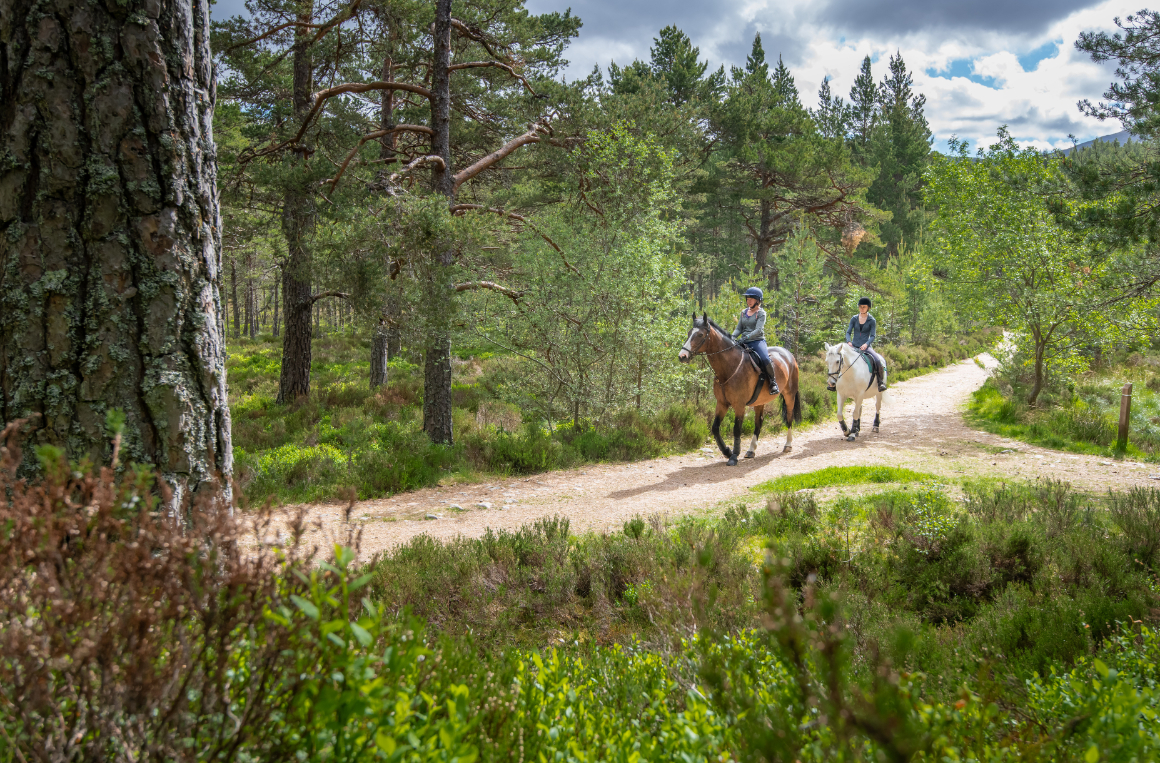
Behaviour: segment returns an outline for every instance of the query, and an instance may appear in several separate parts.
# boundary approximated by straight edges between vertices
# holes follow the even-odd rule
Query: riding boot
[[[779,389],[777,385],[775,371],[772,362],[766,360],[763,364],[764,370],[768,377],[770,394],[775,396],[779,394]]]
[[[887,376],[885,364],[883,360],[876,358],[876,362],[878,379],[878,391],[886,391],[887,387]]]

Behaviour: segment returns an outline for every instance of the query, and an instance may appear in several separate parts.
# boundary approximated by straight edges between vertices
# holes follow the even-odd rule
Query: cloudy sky
[[[1113,19],[1139,10],[1141,0],[811,0],[527,0],[532,12],[570,9],[585,22],[579,37],[567,51],[569,77],[578,77],[613,60],[624,65],[636,58],[647,59],[657,30],[672,23],[686,32],[713,68],[743,63],[755,33],[760,32],[768,59],[775,60],[779,52],[792,70],[806,106],[814,106],[822,79],[830,76],[835,93],[847,95],[864,56],[871,55],[876,78],[882,79],[890,55],[900,51],[913,74],[917,90],[927,95],[927,115],[935,135],[935,148],[945,151],[946,139],[955,134],[975,145],[992,141],[997,127],[1006,123],[1019,141],[1041,148],[1068,147],[1070,133],[1082,141],[1122,130],[1120,124],[1084,118],[1074,105],[1081,98],[1098,99],[1113,77],[1111,65],[1096,66],[1072,45],[1082,30],[1114,29]],[[219,0],[212,10],[216,19],[231,14],[242,5],[240,0]]]
[[[528,7],[537,12],[570,8],[585,22],[579,38],[568,50],[571,77],[613,60],[625,64],[636,58],[647,59],[652,41],[660,27],[673,23],[687,33],[712,66],[742,64],[756,32],[760,32],[768,59],[781,54],[792,70],[806,105],[815,106],[818,87],[828,75],[835,93],[847,95],[864,57],[870,54],[878,80],[884,75],[890,55],[900,51],[915,78],[916,88],[927,96],[927,113],[939,150],[954,133],[975,145],[992,140],[999,125],[1006,124],[1021,142],[1042,148],[1070,146],[1069,133],[1081,141],[1122,130],[1118,122],[1104,123],[1081,116],[1075,105],[1080,98],[1098,99],[1113,77],[1112,67],[1095,65],[1072,45],[1082,30],[1114,29],[1113,19],[1138,11],[1142,0],[816,0],[565,0],[529,0]]]

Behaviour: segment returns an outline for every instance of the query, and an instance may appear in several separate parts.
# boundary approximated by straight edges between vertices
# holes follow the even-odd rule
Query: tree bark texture
[[[231,429],[226,389],[220,226],[212,120],[215,90],[208,36],[209,3],[156,0],[124,5],[64,0],[7,0],[0,8],[0,238],[0,418],[6,421],[40,414],[32,423],[34,443],[59,446],[71,457],[107,462],[111,454],[105,413],[119,408],[126,416],[121,459],[154,464],[174,490],[177,506],[189,493],[218,486],[228,491],[232,465]],[[23,468],[31,472],[35,458],[29,448]]]
[[[279,390],[277,402],[286,403],[308,395],[312,355],[311,310],[313,306],[312,293],[310,238],[313,232],[315,220],[312,195],[302,184],[292,181],[284,196],[282,225],[288,248],[288,257],[283,269],[282,289],[284,317],[283,347]],[[312,22],[313,15],[308,3],[298,19],[302,24],[296,32],[298,39],[293,55],[293,103],[296,117],[303,119],[310,109],[312,77],[312,55],[309,42],[312,33],[307,25]]]
[[[384,320],[380,320],[372,338],[369,385],[371,389],[375,389],[386,384],[388,380],[388,370],[387,366],[388,356],[388,330]]]
[[[271,323],[272,335],[276,339],[279,335],[279,288],[278,279],[275,279],[272,286],[273,292],[273,315]]]
[[[240,337],[241,329],[241,315],[239,311],[237,284],[236,259],[233,257],[230,258],[231,298],[231,303],[233,318],[233,335],[235,339]]]
[[[446,324],[444,305],[452,293],[449,267],[454,260],[451,252],[434,252],[425,286],[427,293],[424,305],[427,312],[427,340],[424,353],[424,430],[432,442],[451,445],[453,441],[451,396],[452,390],[449,328]],[[454,204],[454,178],[450,148],[450,85],[452,0],[436,0],[431,97],[432,153],[443,158],[443,166],[435,168],[433,180],[436,192],[446,197],[449,205]]]

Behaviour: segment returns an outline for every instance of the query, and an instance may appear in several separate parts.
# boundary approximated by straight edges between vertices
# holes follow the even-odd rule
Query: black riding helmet
[[[763,292],[760,288],[756,287],[750,287],[744,292],[743,297],[751,297],[756,298],[759,302],[763,302]]]
[[[872,307],[871,300],[867,297],[863,297],[859,299],[858,304],[860,306],[865,305],[868,307]]]

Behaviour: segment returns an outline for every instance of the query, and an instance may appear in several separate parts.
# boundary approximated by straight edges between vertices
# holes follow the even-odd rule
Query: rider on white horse
[[[885,391],[887,387],[887,377],[885,360],[871,347],[876,338],[876,320],[868,314],[871,307],[871,300],[863,296],[859,301],[859,313],[851,317],[846,333],[846,342],[855,349],[867,354],[874,361],[879,391]],[[835,391],[835,381],[831,378],[826,386],[829,391]]]
[[[768,378],[770,395],[780,395],[776,381],[774,368],[768,356],[768,348],[765,340],[764,329],[767,317],[766,311],[761,307],[763,293],[760,288],[751,287],[744,292],[747,307],[741,311],[738,323],[732,334],[733,338],[751,351],[760,359],[760,363]]]

